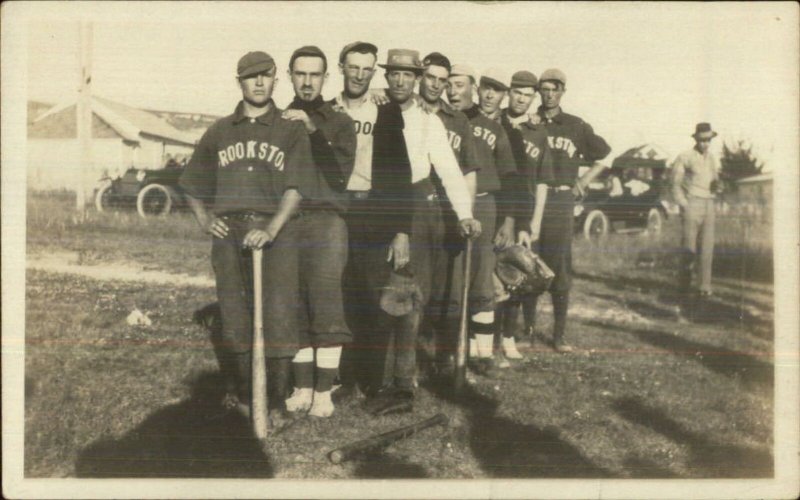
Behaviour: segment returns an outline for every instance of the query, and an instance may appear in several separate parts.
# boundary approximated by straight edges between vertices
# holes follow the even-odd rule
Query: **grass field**
[[[674,276],[677,227],[672,221],[658,242],[638,235],[614,235],[602,245],[575,243],[575,282],[569,328],[577,353],[557,355],[539,339],[525,349],[526,359],[488,377],[477,377],[464,398],[453,399],[447,387],[422,376],[414,414],[371,418],[352,400],[327,420],[302,418],[272,437],[263,451],[242,417],[221,412],[219,376],[208,332],[192,320],[195,311],[216,300],[213,288],[85,278],[78,275],[27,270],[25,470],[26,477],[505,478],[635,478],[772,477],[774,355],[772,278],[760,272],[730,273],[731,262],[715,270],[715,297],[681,322],[666,297]],[[59,252],[69,254],[82,266],[126,265],[194,276],[210,276],[209,244],[186,213],[145,222],[133,213],[90,214],[84,221],[72,217],[69,197],[28,195],[28,259]],[[436,427],[355,461],[332,466],[325,454],[340,445],[439,413],[450,416],[448,428]],[[748,269],[771,269],[771,249],[756,251],[752,238],[737,241],[729,231],[726,250]],[[152,327],[128,326],[124,318],[135,306],[151,315]],[[549,300],[544,299],[540,332],[550,332]]]

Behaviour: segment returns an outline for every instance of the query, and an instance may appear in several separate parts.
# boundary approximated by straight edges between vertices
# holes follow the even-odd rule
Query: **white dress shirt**
[[[372,158],[373,148],[373,131],[377,117],[378,111],[377,105],[372,102],[368,94],[363,95],[357,106],[348,106],[348,101],[340,94],[335,100],[354,122],[357,143],[354,166],[353,170],[347,185],[347,191],[369,191],[371,187]]]
[[[404,127],[403,131],[412,172],[412,184],[430,177],[432,167],[440,179],[447,195],[459,220],[473,218],[472,211],[472,201],[464,177],[448,142],[446,129],[436,114],[423,111],[419,106],[413,105],[408,109],[403,111]]]

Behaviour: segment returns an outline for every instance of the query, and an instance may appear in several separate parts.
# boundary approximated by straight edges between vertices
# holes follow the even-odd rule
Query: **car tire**
[[[137,211],[141,217],[145,218],[155,216],[161,216],[169,214],[171,210],[173,200],[169,189],[163,185],[154,183],[148,185],[141,190],[137,197]]]
[[[610,226],[608,218],[601,210],[595,209],[588,213],[584,221],[583,230],[585,239],[593,242],[606,237],[609,231],[609,226]]]
[[[112,193],[112,189],[113,185],[111,182],[107,182],[100,186],[95,195],[95,201],[94,199],[96,210],[99,212],[103,212],[110,208],[110,201],[109,199]]]
[[[658,208],[651,208],[648,213],[647,220],[646,231],[649,235],[656,236],[660,234],[662,230],[664,217],[661,212]]]

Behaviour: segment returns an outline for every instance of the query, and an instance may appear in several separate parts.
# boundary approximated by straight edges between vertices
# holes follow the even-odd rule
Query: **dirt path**
[[[216,284],[213,278],[206,276],[192,276],[185,274],[175,274],[157,270],[147,270],[140,264],[129,262],[122,262],[87,265],[80,263],[78,252],[59,252],[55,253],[29,255],[26,262],[26,268],[51,272],[76,275],[101,280],[134,281],[170,285],[202,287],[212,287]]]

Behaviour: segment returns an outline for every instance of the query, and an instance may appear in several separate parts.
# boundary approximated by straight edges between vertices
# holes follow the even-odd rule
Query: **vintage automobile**
[[[583,200],[575,204],[574,214],[576,231],[581,232],[586,239],[595,240],[603,237],[612,231],[618,232],[647,231],[652,234],[659,234],[665,219],[674,211],[664,195],[667,184],[667,156],[656,146],[646,144],[629,150],[616,158],[609,169],[589,187]]]
[[[101,180],[95,195],[95,204],[98,211],[104,211],[114,208],[135,207],[141,217],[159,216],[168,214],[175,208],[185,206],[185,200],[178,185],[178,180],[184,168],[178,164],[172,163],[161,169],[149,170],[130,168],[121,176],[117,178],[107,177]]]

